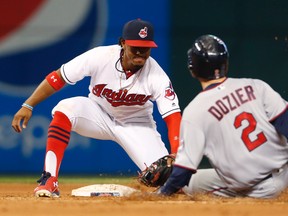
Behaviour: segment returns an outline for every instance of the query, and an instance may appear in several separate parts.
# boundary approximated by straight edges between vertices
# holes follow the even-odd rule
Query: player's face
[[[124,63],[127,67],[127,69],[129,69],[138,68],[143,66],[150,55],[151,51],[151,48],[145,47],[133,47],[125,44],[123,47],[124,49],[123,60],[126,62]]]

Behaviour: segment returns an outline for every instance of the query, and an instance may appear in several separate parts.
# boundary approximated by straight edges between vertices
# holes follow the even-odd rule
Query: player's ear
[[[118,43],[122,48],[125,43],[125,40],[121,37],[120,36]]]

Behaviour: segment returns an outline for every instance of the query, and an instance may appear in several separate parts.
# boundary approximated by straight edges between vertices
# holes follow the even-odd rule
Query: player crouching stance
[[[217,37],[210,35],[205,35],[198,38],[188,52],[188,66],[192,76],[199,80],[203,89],[190,103],[184,110],[180,128],[180,144],[172,173],[164,185],[156,193],[163,195],[170,195],[182,188],[185,193],[189,195],[201,192],[206,192],[221,196],[230,197],[272,198],[280,194],[288,185],[288,146],[287,142],[288,134],[288,115],[287,102],[265,82],[257,79],[227,78],[228,64],[228,51],[224,42]],[[213,168],[196,170],[203,156],[207,156]]]
[[[178,140],[181,115],[177,96],[167,75],[155,60],[150,56],[151,48],[158,47],[154,41],[154,31],[152,26],[149,22],[138,19],[130,21],[124,25],[123,32],[118,45],[102,46],[92,49],[78,56],[67,63],[62,65],[60,69],[49,74],[25,102],[20,110],[16,113],[12,122],[12,126],[16,132],[22,132],[22,125],[25,129],[32,115],[32,111],[35,106],[62,88],[66,83],[72,85],[86,77],[90,77],[89,93],[88,97],[74,97],[62,100],[52,110],[53,119],[49,125],[44,168],[44,172],[38,182],[39,186],[35,188],[34,192],[37,197],[59,197],[58,180],[58,174],[65,150],[69,143],[71,131],[87,137],[104,140],[112,140],[119,144],[127,153],[140,170],[146,170],[146,164],[150,164],[159,158],[169,154],[158,132],[152,115],[153,111],[153,101],[157,102],[157,107],[168,127],[168,136],[171,148],[170,153],[175,153],[178,147],[179,139]]]

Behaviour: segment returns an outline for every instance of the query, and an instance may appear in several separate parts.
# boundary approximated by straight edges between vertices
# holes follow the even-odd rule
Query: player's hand
[[[14,117],[12,121],[12,126],[14,130],[18,133],[22,132],[22,128],[26,129],[28,122],[30,119],[32,115],[32,111],[24,107],[22,107],[14,116]]]

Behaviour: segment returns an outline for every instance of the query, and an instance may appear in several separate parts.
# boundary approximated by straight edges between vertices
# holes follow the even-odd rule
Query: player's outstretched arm
[[[175,193],[185,186],[186,185],[188,185],[193,173],[195,173],[195,171],[193,170],[187,169],[183,167],[176,166],[175,165],[171,174],[168,179],[164,185],[160,187],[156,193],[159,195],[162,195],[169,196]]]
[[[66,84],[65,83],[61,76],[60,71],[61,70],[57,70],[48,75],[40,84],[35,90],[32,94],[25,102],[15,115],[12,121],[12,126],[15,131],[19,133],[22,132],[22,128],[26,128],[29,121],[32,115],[33,108],[38,104],[53,94],[62,87]],[[60,88],[56,89],[55,88],[54,84],[51,85],[51,81],[49,79],[53,76],[52,80],[56,78],[60,79],[61,84]]]

